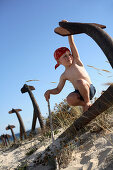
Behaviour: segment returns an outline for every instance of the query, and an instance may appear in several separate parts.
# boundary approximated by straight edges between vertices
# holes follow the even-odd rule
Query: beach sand
[[[96,133],[92,133],[86,132],[85,134],[81,135],[79,141],[75,142],[76,147],[75,148],[72,152],[71,158],[68,165],[65,166],[60,168],[61,170],[65,169],[66,170],[100,170],[104,169],[109,170],[113,170],[113,133],[111,132],[101,133],[101,132],[97,134]],[[50,170],[51,168],[52,167],[40,165],[36,166],[33,162],[37,157],[38,156],[40,152],[41,153],[50,145],[51,141],[51,139],[46,139],[46,141],[42,141],[40,142],[35,136],[35,138],[29,141],[27,140],[23,142],[22,142],[21,146],[17,147],[18,148],[13,147],[0,150],[0,170],[12,170],[16,168],[24,162],[23,166],[27,160],[28,169],[33,170],[37,169],[38,170]],[[26,153],[30,150],[28,149],[33,147],[36,146],[37,150],[32,154],[30,156],[26,156]],[[55,136],[56,139],[60,134],[61,134],[63,130],[61,130],[60,133]]]

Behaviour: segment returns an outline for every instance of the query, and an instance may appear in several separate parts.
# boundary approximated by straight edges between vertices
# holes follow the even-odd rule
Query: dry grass
[[[81,107],[75,107],[69,106],[65,100],[64,101],[59,104],[59,105],[57,104],[55,105],[54,110],[52,113],[52,117],[53,125],[54,132],[55,132],[60,128],[66,129],[68,127],[81,115],[82,115],[82,111]],[[91,132],[98,132],[102,130],[107,131],[105,130],[109,131],[112,126],[111,120],[111,116],[113,113],[113,107],[111,107],[104,112],[98,116],[88,124],[85,128],[85,129],[89,130],[89,128]],[[47,131],[46,135],[49,137],[51,137],[50,126],[49,116],[46,120],[46,127]],[[94,101],[98,98],[95,98],[93,102],[96,102]]]
[[[64,101],[59,104],[55,104],[54,111],[50,114],[52,114],[52,119],[54,131],[56,129],[63,128],[65,129],[66,128],[72,124],[74,120],[76,120],[82,113],[82,111],[80,107],[73,107],[68,105],[66,101],[67,100],[62,100]],[[50,129],[50,125],[49,116],[46,120],[46,123],[45,124],[47,129]]]

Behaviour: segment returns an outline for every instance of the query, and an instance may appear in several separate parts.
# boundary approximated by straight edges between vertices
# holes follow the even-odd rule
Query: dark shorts
[[[96,92],[96,90],[94,86],[92,85],[94,84],[91,84],[89,89],[89,93],[90,97],[89,95],[90,99],[91,101],[94,96]],[[74,93],[78,93],[80,95],[80,99],[84,101],[84,100],[79,91],[80,90],[75,90]]]

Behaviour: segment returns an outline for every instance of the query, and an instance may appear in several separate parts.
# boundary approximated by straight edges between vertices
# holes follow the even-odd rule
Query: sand
[[[70,160],[68,165],[60,170],[105,170],[113,170],[113,134],[112,129],[110,133],[110,131],[105,133],[106,132],[94,133],[86,132],[86,133],[80,136],[79,142],[75,142],[76,147],[75,148],[72,152],[71,160]],[[36,170],[34,169],[41,170],[52,170],[49,166],[45,166],[41,165],[35,166],[34,165],[33,161],[36,160],[37,156],[41,153],[50,145],[51,141],[51,139],[46,139],[46,141],[44,141],[40,142],[36,136],[35,138],[30,141],[26,141],[22,142],[21,146],[17,147],[18,148],[12,147],[13,148],[0,149],[0,170],[12,170],[16,168],[24,162],[24,165],[27,160],[28,168],[26,169],[32,170]],[[34,146],[38,147],[36,151],[31,155],[26,157],[26,153],[30,150],[28,149],[33,147]],[[59,134],[58,134],[54,137],[56,138],[61,134],[63,130],[60,130]],[[80,141],[85,141],[83,142],[79,143],[81,142]]]

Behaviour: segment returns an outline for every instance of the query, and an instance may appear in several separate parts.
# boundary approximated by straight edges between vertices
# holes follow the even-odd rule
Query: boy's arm
[[[83,66],[83,64],[80,59],[80,58],[76,45],[75,46],[73,35],[72,35],[68,36],[68,38],[69,44],[71,49],[72,55],[77,63],[78,65]]]
[[[63,73],[60,78],[59,83],[57,87],[58,94],[59,93],[60,93],[64,86],[66,81],[66,79],[64,75],[64,73]]]
[[[59,94],[63,88],[65,84],[66,80],[64,77],[64,74],[62,74],[60,78],[60,80],[58,86],[56,88],[49,90],[46,91],[44,95],[47,101],[48,101],[49,97],[50,99],[50,94],[55,94],[53,95],[58,94]]]

